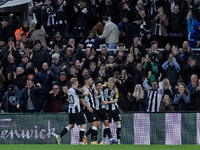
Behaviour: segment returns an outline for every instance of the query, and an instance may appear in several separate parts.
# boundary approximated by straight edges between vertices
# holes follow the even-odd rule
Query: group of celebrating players
[[[80,125],[79,138],[79,144],[87,144],[87,136],[91,133],[91,145],[101,145],[105,144],[105,139],[108,135],[110,145],[111,144],[120,144],[121,130],[121,120],[119,108],[117,103],[119,96],[118,90],[115,86],[115,79],[112,77],[108,79],[108,83],[105,85],[100,81],[93,83],[93,79],[89,76],[86,76],[84,79],[85,84],[80,91],[78,88],[78,82],[77,78],[70,78],[70,82],[72,86],[68,91],[69,106],[68,110],[69,116],[69,125],[62,130],[60,134],[56,136],[56,140],[59,145],[62,137],[73,128],[75,124]],[[112,120],[113,119],[117,126],[117,141],[113,139],[110,128],[110,124]],[[102,121],[105,127],[103,133],[103,137],[101,142],[99,144],[97,141],[98,128],[101,128],[100,120]],[[86,132],[86,123],[84,113],[85,113],[88,123],[92,123],[92,127]],[[82,110],[81,103],[84,107],[84,110]]]

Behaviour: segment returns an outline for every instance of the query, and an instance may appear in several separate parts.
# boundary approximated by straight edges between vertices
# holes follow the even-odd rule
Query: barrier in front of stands
[[[177,145],[186,144],[195,144],[200,145],[200,113],[134,113],[132,114],[121,114],[122,122],[122,128],[121,143],[124,144],[146,145],[155,144]],[[18,115],[6,114],[4,115],[0,115],[0,144],[55,144],[55,139],[54,135],[59,133],[68,123],[68,114],[44,114],[24,115],[20,114]],[[69,133],[64,136],[62,140],[62,144],[78,144],[79,134],[79,129],[76,125],[69,135]],[[113,122],[111,125],[111,132],[116,140],[116,126]],[[98,140],[101,140],[102,130],[99,130]],[[88,127],[92,125],[88,125],[87,129]]]

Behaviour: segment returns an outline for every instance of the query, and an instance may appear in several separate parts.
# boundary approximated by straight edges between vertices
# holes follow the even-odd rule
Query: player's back
[[[81,111],[80,108],[80,98],[79,96],[83,95],[81,94],[82,92],[77,89],[73,88],[70,88],[68,91],[69,105],[68,113],[79,113]]]

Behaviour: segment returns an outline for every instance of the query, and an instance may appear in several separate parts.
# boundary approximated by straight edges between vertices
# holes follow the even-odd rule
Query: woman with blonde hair
[[[178,90],[177,95],[176,93],[174,99],[173,103],[175,104],[175,111],[188,111],[190,108],[190,98],[189,91],[187,89],[186,85],[184,83],[180,83],[178,86]]]
[[[171,86],[170,82],[168,78],[164,78],[162,82],[162,84],[164,89],[164,93],[170,93],[172,97],[174,96],[174,92]]]
[[[131,109],[129,110],[134,111],[146,111],[147,100],[146,95],[141,85],[139,84],[137,84],[134,89],[134,93],[131,95],[130,99],[131,105]]]

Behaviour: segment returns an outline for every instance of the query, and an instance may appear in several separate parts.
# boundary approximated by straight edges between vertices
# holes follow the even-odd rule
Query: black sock
[[[60,135],[60,137],[64,136],[68,131],[65,127],[61,132]]]
[[[112,134],[110,128],[106,129],[108,130],[108,136],[110,140],[112,138]]]
[[[121,137],[121,128],[117,128],[117,139],[120,139]]]
[[[105,138],[107,134],[107,129],[105,127],[103,134],[103,138]]]
[[[81,131],[80,129],[79,134],[79,138],[80,136],[79,142],[83,142],[84,135],[85,131]]]
[[[97,141],[97,130],[91,129],[91,141]]]
[[[90,133],[91,135],[91,131],[92,127],[89,128],[89,129],[85,134],[86,138]]]

